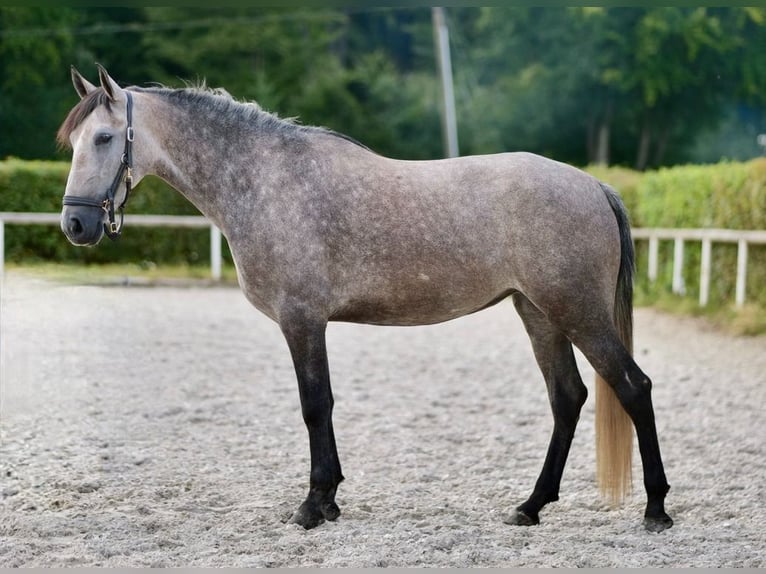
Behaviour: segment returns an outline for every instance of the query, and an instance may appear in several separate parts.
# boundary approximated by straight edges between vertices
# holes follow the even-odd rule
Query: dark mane
[[[112,110],[109,98],[103,88],[100,87],[92,91],[79,101],[69,113],[57,132],[56,140],[59,146],[63,148],[67,148],[71,147],[70,138],[71,133],[98,107],[104,105],[108,110]]]
[[[224,119],[229,125],[248,124],[266,132],[279,135],[286,135],[317,133],[323,133],[344,139],[367,150],[368,148],[353,138],[326,128],[300,125],[292,119],[285,119],[264,110],[255,102],[238,102],[223,89],[209,89],[204,86],[175,89],[160,87],[151,87],[145,88],[131,87],[131,91],[156,94],[183,107],[198,106]],[[104,105],[111,110],[110,102],[103,88],[99,87],[88,94],[72,109],[57,132],[57,143],[63,148],[70,147],[70,135],[98,106]]]

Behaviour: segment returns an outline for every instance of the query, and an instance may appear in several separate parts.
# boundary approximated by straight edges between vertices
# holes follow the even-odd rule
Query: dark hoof
[[[645,516],[643,524],[646,530],[650,532],[661,532],[672,527],[673,525],[673,520],[668,515],[663,513],[662,515],[654,517]]]
[[[304,502],[289,520],[289,523],[302,525],[304,529],[308,530],[316,527],[324,522],[324,517],[315,505]]]
[[[539,518],[538,514],[530,515],[522,510],[516,509],[509,517],[504,520],[504,524],[524,526],[531,526],[539,524]]]
[[[288,523],[298,524],[307,530],[315,528],[327,520],[332,521],[336,520],[340,514],[340,510],[335,502],[331,502],[318,505],[307,500],[299,508],[290,519]]]
[[[335,502],[333,502],[323,505],[322,512],[326,520],[331,521],[335,521],[340,515],[340,510],[338,506]]]

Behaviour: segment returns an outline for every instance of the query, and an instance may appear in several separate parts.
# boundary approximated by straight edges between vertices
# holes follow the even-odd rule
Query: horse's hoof
[[[323,515],[316,506],[304,502],[292,516],[288,522],[292,524],[297,524],[308,530],[312,529],[322,524],[325,520]]]
[[[312,502],[305,501],[287,522],[294,524],[298,524],[302,526],[307,530],[312,529],[326,521],[334,521],[340,516],[340,510],[338,506],[334,501],[325,503],[318,505]]]
[[[673,520],[668,515],[663,513],[662,515],[656,516],[646,516],[644,519],[643,524],[646,530],[650,532],[661,532],[672,527],[673,525]]]
[[[531,526],[539,524],[539,518],[538,514],[530,515],[522,510],[516,509],[509,517],[504,520],[504,524],[524,526]]]
[[[338,506],[335,502],[331,502],[322,505],[322,513],[325,519],[329,521],[335,521],[340,515],[340,510]]]

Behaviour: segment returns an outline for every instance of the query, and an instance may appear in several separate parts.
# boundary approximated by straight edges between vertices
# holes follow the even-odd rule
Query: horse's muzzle
[[[61,217],[61,229],[70,242],[77,246],[92,246],[98,244],[104,233],[104,212],[97,210],[88,208],[70,207],[68,206],[63,209]]]

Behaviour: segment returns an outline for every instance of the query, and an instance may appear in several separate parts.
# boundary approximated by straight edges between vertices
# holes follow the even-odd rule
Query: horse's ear
[[[72,82],[76,91],[82,100],[87,94],[96,89],[96,87],[87,80],[78,72],[74,66],[71,66],[71,74]]]
[[[100,83],[102,88],[104,89],[109,99],[113,102],[117,100],[122,91],[116,82],[111,78],[106,70],[102,65],[96,63],[98,70]]]

